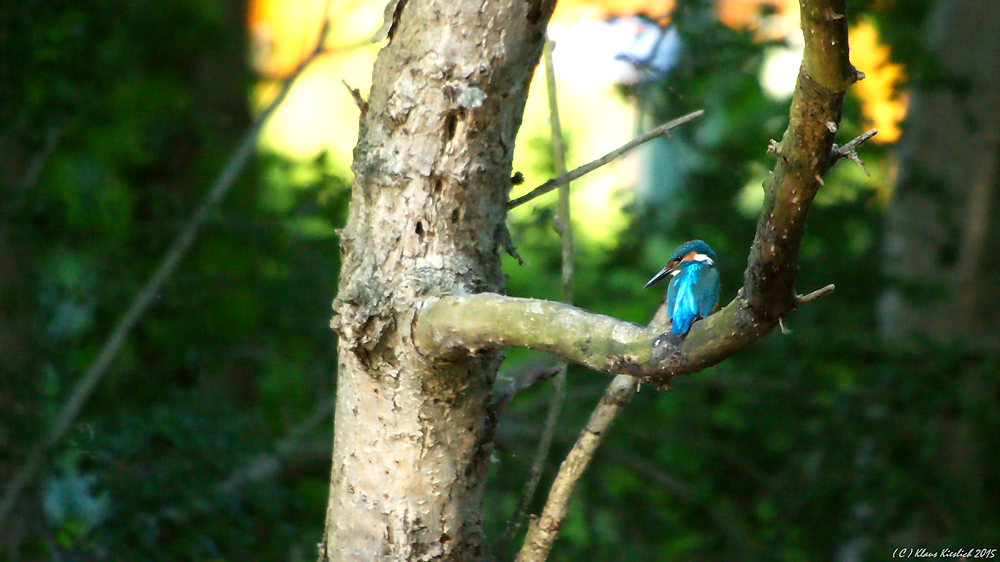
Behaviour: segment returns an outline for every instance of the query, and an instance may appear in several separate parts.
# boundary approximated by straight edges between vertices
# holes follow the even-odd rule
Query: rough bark
[[[445,363],[421,356],[413,343],[412,327],[420,302],[437,295],[503,291],[499,252],[507,235],[505,224],[513,148],[530,82],[542,49],[545,28],[555,2],[548,0],[493,3],[403,0],[394,8],[387,43],[376,62],[368,108],[362,120],[353,168],[355,174],[349,220],[342,234],[343,267],[332,325],[340,336],[338,388],[331,487],[321,560],[481,560],[485,555],[482,522],[482,494],[494,427],[485,410],[500,357],[498,352],[468,355]]]
[[[1000,159],[1000,34],[1000,3],[972,0],[940,0],[929,15],[924,35],[927,61],[912,90],[907,125],[900,142],[900,174],[885,220],[884,263],[890,286],[881,299],[879,310],[880,331],[887,342],[918,347],[923,343],[951,344],[960,342],[969,347],[994,350],[1000,349],[1000,222],[994,220],[1000,211],[1000,198],[996,197]]]

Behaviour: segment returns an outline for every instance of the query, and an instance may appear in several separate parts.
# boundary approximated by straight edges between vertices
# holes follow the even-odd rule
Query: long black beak
[[[643,288],[647,288],[652,285],[669,276],[676,268],[676,266],[669,266],[665,267],[646,283]]]

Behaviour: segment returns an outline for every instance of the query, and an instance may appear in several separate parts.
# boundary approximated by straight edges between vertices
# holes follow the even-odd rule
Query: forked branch
[[[768,333],[801,302],[795,290],[798,255],[808,211],[827,170],[848,153],[834,150],[834,135],[840,121],[845,90],[861,77],[848,60],[845,0],[800,0],[806,47],[791,106],[789,125],[781,141],[772,145],[777,158],[772,176],[764,183],[765,199],[742,287],[734,300],[717,313],[697,323],[683,339],[658,329],[642,327],[560,304],[486,294],[447,296],[429,300],[416,325],[415,338],[421,349],[431,357],[448,358],[473,351],[513,347],[528,347],[611,374],[627,374],[665,385],[672,375],[697,371],[717,363]],[[848,151],[868,137],[864,135],[849,145]]]

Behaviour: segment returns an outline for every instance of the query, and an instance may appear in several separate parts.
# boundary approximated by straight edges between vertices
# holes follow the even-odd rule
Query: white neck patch
[[[705,254],[697,253],[693,256],[692,260],[705,263],[709,265],[714,265],[712,258]]]

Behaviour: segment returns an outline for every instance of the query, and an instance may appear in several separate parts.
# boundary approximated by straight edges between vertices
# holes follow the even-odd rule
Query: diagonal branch
[[[642,144],[669,133],[680,126],[694,120],[704,114],[704,110],[697,110],[655,128],[641,135],[636,137],[620,147],[597,159],[560,176],[549,180],[522,196],[512,200],[508,204],[508,209],[512,209],[571,182],[622,156]]]
[[[319,401],[311,414],[299,423],[286,434],[274,443],[272,452],[260,454],[238,468],[213,488],[214,492],[221,495],[232,493],[248,483],[258,482],[272,477],[281,471],[283,465],[302,456],[303,452],[310,449],[305,440],[321,426],[330,423],[330,418],[335,406],[335,396],[329,396]],[[329,446],[321,449],[322,455],[328,458],[330,451]]]
[[[524,544],[516,559],[517,562],[542,561],[546,559],[559,530],[561,523],[568,513],[569,503],[577,481],[582,477],[607,431],[623,407],[629,403],[636,391],[636,379],[626,375],[618,375],[613,379],[566,458],[562,463],[553,483],[542,514],[537,518],[533,519],[524,540]]]
[[[805,295],[797,296],[796,301],[797,305],[805,304],[823,297],[835,290],[835,284],[830,284],[811,292]]]
[[[542,514],[532,521],[517,559],[521,561],[545,560],[558,532],[561,523],[568,513],[570,500],[576,484],[586,471],[604,437],[623,408],[627,405],[638,390],[639,381],[628,375],[618,375],[613,378],[561,466],[552,484]],[[668,323],[665,304],[662,304],[648,326],[655,329],[663,329]]]
[[[314,50],[303,60],[283,83],[276,97],[264,110],[244,135],[233,154],[164,256],[157,268],[133,300],[108,337],[94,361],[76,385],[42,438],[33,444],[26,461],[19,467],[5,487],[0,504],[0,529],[4,528],[7,519],[24,489],[33,479],[47,451],[61,441],[111,364],[128,336],[153,302],[193,244],[210,215],[222,201],[253,154],[257,137],[264,124],[286,97],[292,85],[310,63],[325,52],[324,44],[330,28],[329,4],[320,37]]]

